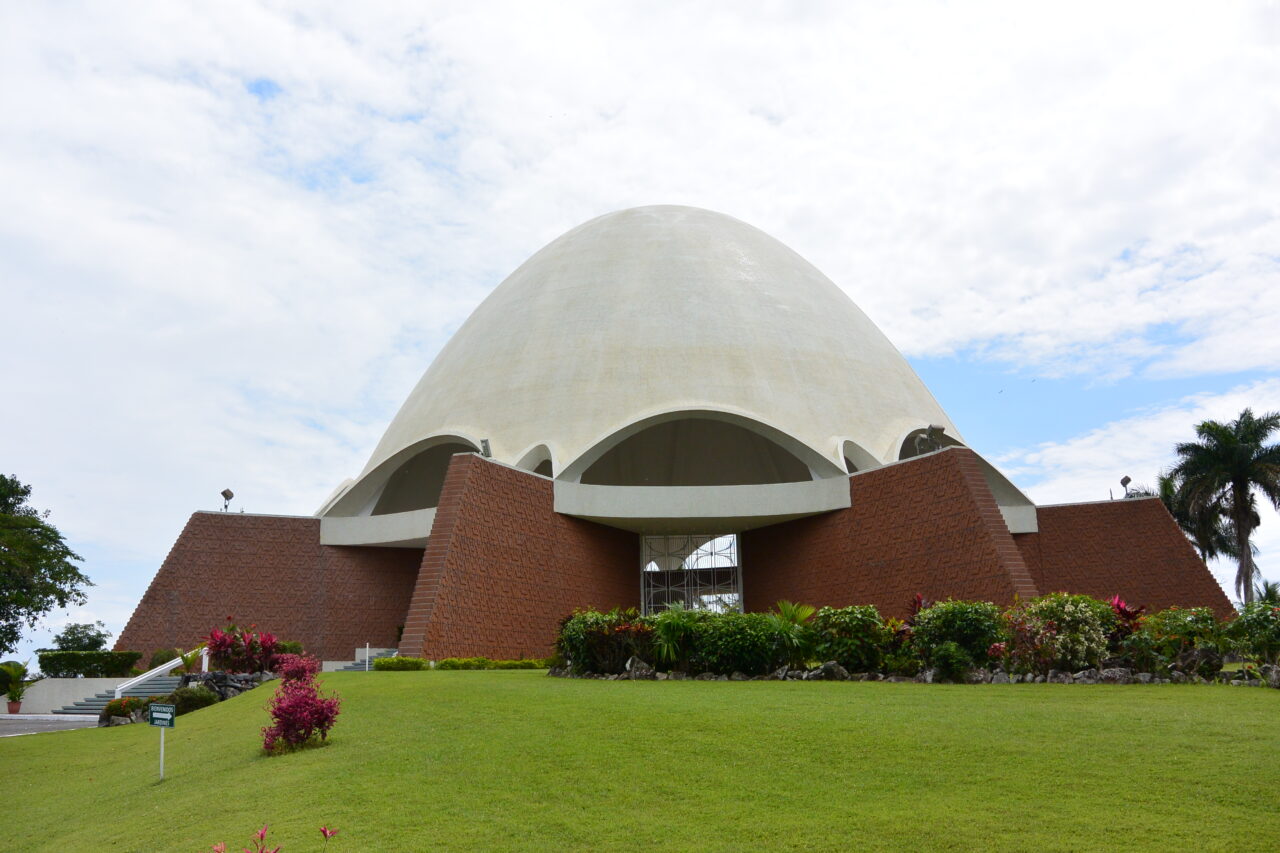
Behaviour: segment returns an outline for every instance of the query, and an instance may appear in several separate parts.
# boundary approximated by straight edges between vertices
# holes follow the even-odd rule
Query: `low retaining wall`
[[[45,714],[93,696],[98,693],[108,691],[131,679],[127,677],[114,677],[112,678],[46,678],[36,682],[28,687],[22,701],[21,713]]]

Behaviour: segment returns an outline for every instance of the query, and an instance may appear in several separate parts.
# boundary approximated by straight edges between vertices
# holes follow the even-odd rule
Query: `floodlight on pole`
[[[234,497],[233,491],[229,489],[223,489],[221,495],[224,500],[223,512],[227,511],[230,502]]]
[[[1121,486],[1124,487],[1125,497],[1129,497],[1129,485],[1132,481],[1128,475],[1123,475],[1120,481]]]

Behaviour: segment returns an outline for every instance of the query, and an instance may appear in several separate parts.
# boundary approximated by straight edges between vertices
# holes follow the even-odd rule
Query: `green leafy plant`
[[[429,661],[423,658],[403,656],[395,657],[379,657],[374,659],[372,664],[375,671],[408,671],[425,670],[430,668]]]
[[[991,646],[1004,638],[1004,621],[1000,608],[989,602],[946,600],[924,608],[915,616],[911,642],[927,663],[936,666],[933,656],[936,649],[946,642],[954,643],[963,650],[971,662],[984,662]]]
[[[1017,605],[1006,614],[1010,637],[1009,655],[1017,668],[1044,673],[1049,669],[1077,670],[1099,665],[1109,646],[1109,638],[1117,633],[1117,615],[1111,603],[1100,601],[1089,596],[1064,593],[1051,593]]]
[[[682,601],[672,602],[662,611],[653,617],[653,644],[659,661],[678,671],[688,671],[691,651],[698,623],[711,615],[704,611],[699,611],[686,608]]]
[[[166,703],[168,698],[164,696],[134,697],[126,696],[110,700],[106,705],[102,713],[106,716],[130,716],[134,711],[144,710],[153,702]]]
[[[176,649],[170,648],[168,649],[159,649],[153,652],[150,658],[147,669],[154,669],[180,657],[180,652]]]
[[[442,670],[527,670],[548,668],[548,659],[491,659],[483,657],[475,658],[446,658],[436,662],[435,668]]]
[[[28,680],[28,669],[25,664],[14,661],[7,661],[0,664],[0,672],[4,672],[4,683],[5,691],[8,701],[19,702],[23,699],[26,689],[32,682]]]
[[[651,662],[655,653],[653,620],[639,615],[634,608],[624,610],[615,608],[607,613],[591,610],[576,611],[562,621],[557,646],[559,653],[568,660],[575,673],[592,672],[614,674],[622,672],[626,660],[634,655]]]
[[[175,705],[175,713],[180,716],[185,714],[217,703],[220,699],[214,692],[203,686],[191,686],[178,688],[163,701]]]
[[[965,675],[974,665],[974,661],[971,655],[957,642],[948,640],[940,643],[931,650],[931,661],[934,667],[934,681],[963,681]]]
[[[55,649],[62,651],[99,651],[104,649],[111,635],[103,622],[99,621],[93,623],[74,623],[66,625],[53,639]]]
[[[803,667],[813,658],[817,644],[818,634],[811,622],[817,610],[813,606],[805,604],[797,604],[784,599],[777,603],[775,612],[767,615],[774,629],[777,648],[774,661],[784,663],[792,667]]]
[[[1197,674],[1207,679],[1213,677],[1222,667],[1222,653],[1231,649],[1231,639],[1224,635],[1223,627],[1213,611],[1207,607],[1193,608],[1182,608],[1174,606],[1145,617],[1139,632],[1149,637],[1155,650],[1174,667],[1184,672]]]
[[[1280,605],[1260,597],[1251,603],[1244,606],[1241,613],[1231,624],[1227,632],[1242,654],[1261,663],[1275,664],[1280,661]]]
[[[695,626],[690,656],[690,669],[700,672],[704,671],[727,675],[737,671],[749,675],[763,674],[780,664],[777,658],[778,644],[774,624],[767,614],[727,612],[713,615],[698,622]]]
[[[141,652],[125,651],[38,651],[37,656],[41,671],[46,677],[57,678],[91,677],[121,677],[129,675],[130,671],[142,656]]]
[[[815,638],[814,650],[820,660],[835,660],[851,672],[865,672],[879,669],[892,638],[876,607],[869,605],[861,605],[841,608],[824,607],[817,611],[811,623]]]

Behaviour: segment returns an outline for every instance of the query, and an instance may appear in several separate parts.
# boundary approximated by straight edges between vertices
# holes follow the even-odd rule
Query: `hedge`
[[[381,657],[373,659],[373,670],[378,671],[402,671],[423,670],[429,668],[429,662],[425,659],[414,657]]]
[[[542,659],[495,660],[482,657],[473,658],[447,658],[437,661],[434,668],[442,670],[524,670],[549,668],[549,660]],[[422,658],[397,656],[385,658],[374,658],[373,669],[379,671],[408,671],[423,670],[432,668],[428,660]]]
[[[45,677],[53,678],[92,677],[120,677],[129,675],[130,671],[142,656],[141,652],[123,651],[39,651],[38,656],[40,668]]]

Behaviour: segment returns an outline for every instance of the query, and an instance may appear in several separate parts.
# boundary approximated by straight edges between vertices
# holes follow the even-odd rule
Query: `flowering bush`
[[[224,629],[214,628],[205,640],[209,652],[211,665],[215,668],[231,672],[252,673],[272,670],[277,647],[277,639],[272,633],[240,629],[228,618],[228,624]]]
[[[1264,601],[1255,601],[1245,606],[1228,631],[1243,654],[1263,663],[1277,663],[1280,658],[1280,606]]]
[[[1052,593],[1013,607],[1006,616],[1012,643],[1011,657],[1017,670],[1044,672],[1051,668],[1075,670],[1098,665],[1108,648],[1108,637],[1115,628],[1116,621],[1111,605],[1086,596],[1063,593]]]
[[[575,672],[591,672],[615,674],[622,672],[627,659],[634,655],[646,661],[654,661],[653,628],[652,619],[640,616],[634,608],[622,610],[616,608],[606,613],[589,610],[576,612],[563,620],[557,646],[559,652],[570,661]]]
[[[340,709],[340,699],[335,695],[325,695],[320,692],[313,676],[303,678],[282,680],[268,707],[274,725],[263,728],[263,749],[269,753],[285,751],[324,741],[335,722]]]
[[[320,662],[313,657],[293,654],[283,654],[276,657],[274,663],[274,671],[282,680],[310,680],[320,671]]]

